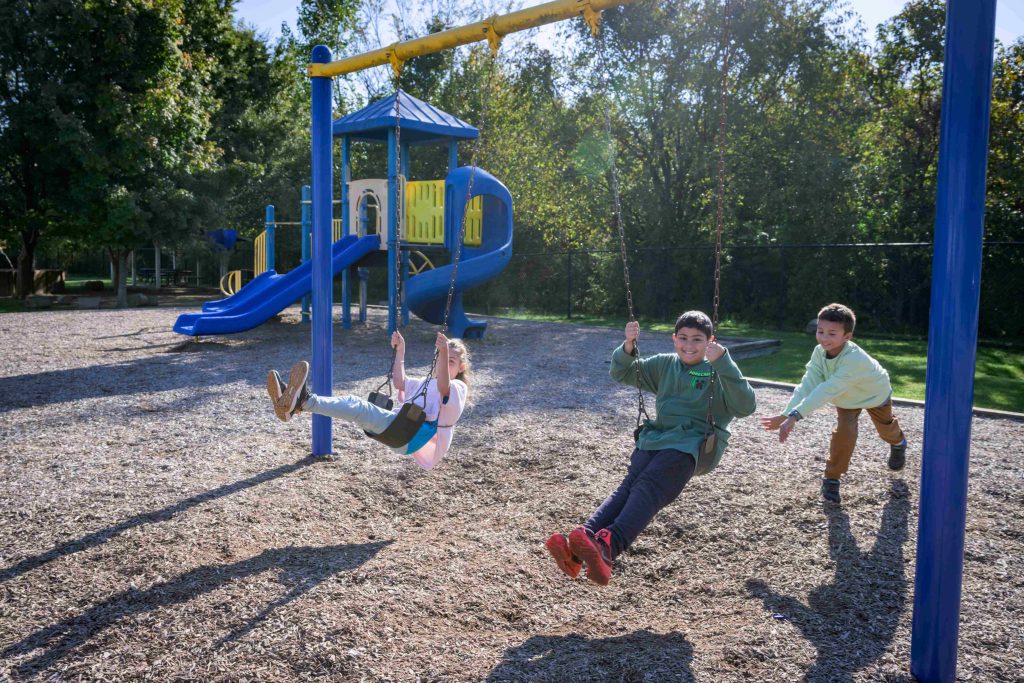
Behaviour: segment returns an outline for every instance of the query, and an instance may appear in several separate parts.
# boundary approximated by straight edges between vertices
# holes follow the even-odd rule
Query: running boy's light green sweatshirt
[[[887,372],[878,362],[852,341],[847,341],[840,353],[834,358],[828,358],[822,346],[818,344],[813,351],[800,384],[796,388],[783,414],[787,414],[795,410],[805,417],[826,403],[831,403],[840,408],[849,409],[873,408],[882,405],[891,397],[892,391]]]
[[[713,363],[707,361],[691,366],[686,366],[676,354],[660,354],[639,360],[641,387],[656,394],[656,416],[654,420],[645,420],[636,447],[647,450],[675,449],[692,455],[698,461],[695,474],[703,474],[712,470],[720,461],[730,435],[728,427],[733,418],[751,415],[756,409],[756,400],[753,390],[727,351]],[[636,386],[636,371],[635,357],[625,352],[623,344],[612,353],[610,376],[624,385]],[[712,407],[717,437],[715,453],[710,462],[700,462],[697,455],[707,430],[708,395],[712,368],[716,379]]]

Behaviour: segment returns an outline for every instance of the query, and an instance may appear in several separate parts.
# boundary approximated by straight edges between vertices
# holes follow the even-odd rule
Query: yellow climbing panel
[[[411,181],[406,183],[405,200],[405,242],[421,244],[444,244],[444,180],[433,181]],[[465,246],[479,246],[482,241],[482,197],[478,196],[471,200],[467,211],[465,233]]]

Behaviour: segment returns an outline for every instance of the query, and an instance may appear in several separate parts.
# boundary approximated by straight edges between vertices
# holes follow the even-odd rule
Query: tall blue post
[[[346,135],[342,138],[341,218],[342,222],[342,237],[352,234],[351,224],[352,218],[350,214],[349,199],[349,184],[351,180],[351,141],[350,136]],[[342,274],[342,329],[351,329],[351,313],[350,268],[345,268]]]
[[[331,99],[332,79],[328,77],[311,77],[312,137],[312,217],[313,221],[312,240],[312,389],[317,395],[330,396],[332,392],[332,305],[332,271],[330,258],[332,249],[332,133],[331,126],[332,104]],[[314,456],[331,454],[332,449],[331,419],[325,416],[312,415],[312,452]],[[331,61],[331,52],[325,45],[317,45],[312,52],[312,63],[327,63]]]
[[[388,296],[388,339],[397,328],[397,300],[395,251],[398,247],[397,240],[397,219],[399,207],[398,186],[396,156],[396,130],[392,127],[388,132],[387,144],[388,152],[388,236],[387,240]]]
[[[993,59],[996,0],[949,0],[947,4],[945,53],[929,331],[920,504],[911,651],[911,673],[924,683],[953,681],[955,677],[963,563],[968,472],[981,273],[986,169]]]
[[[274,257],[275,249],[275,210],[273,205],[267,205],[265,211],[265,227],[266,239],[265,270],[269,271],[275,269],[275,261]]]
[[[448,142],[448,173],[458,167],[458,144],[456,140],[453,139]]]
[[[308,185],[303,185],[301,189],[301,238],[302,260],[304,263],[310,259],[311,219],[311,187]],[[302,301],[302,309],[301,321],[304,323],[310,323],[310,297],[308,294],[303,296]]]
[[[409,308],[406,293],[409,274],[409,250],[402,250],[401,259],[401,285],[402,289],[401,324],[406,327],[409,323]],[[401,175],[407,182],[410,174],[410,149],[408,143],[402,143],[400,159],[401,163]],[[409,227],[406,223],[408,217],[405,211],[405,198],[403,191],[398,208],[402,213],[403,236],[408,235]]]

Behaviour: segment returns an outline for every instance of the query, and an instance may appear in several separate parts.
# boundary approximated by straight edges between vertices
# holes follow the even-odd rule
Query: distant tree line
[[[516,252],[550,255],[515,259],[505,275],[470,296],[479,308],[524,307],[565,310],[565,251],[597,252],[573,259],[573,304],[577,311],[621,315],[626,307],[610,189],[613,151],[628,245],[635,258],[634,298],[641,317],[668,318],[681,308],[711,305],[709,246],[714,244],[719,119],[725,101],[725,197],[722,314],[746,322],[803,324],[823,302],[839,299],[868,312],[873,328],[923,332],[927,327],[932,252],[926,248],[840,250],[782,249],[781,245],[930,242],[933,231],[945,16],[941,0],[912,0],[869,41],[837,0],[644,0],[624,9],[606,11],[600,41],[579,21],[559,28],[569,50],[556,54],[522,41],[503,49],[493,66],[485,45],[421,57],[403,68],[401,88],[473,124],[487,111],[480,164],[508,184],[515,202]],[[301,0],[298,24],[273,41],[233,21],[231,0],[9,0],[0,11],[0,241],[17,257],[22,285],[41,250],[103,248],[110,256],[123,291],[125,258],[132,248],[156,242],[185,247],[216,226],[257,225],[263,204],[291,205],[309,176],[309,86],[303,70],[312,45],[326,43],[339,55],[377,48],[382,26],[405,39],[475,19],[438,2],[387,14],[379,3],[354,0]],[[1024,241],[1024,41],[996,46],[985,237],[993,242]],[[1024,248],[987,249],[983,274],[982,333],[990,337],[1020,338],[1024,332]],[[338,81],[335,112],[340,116],[392,91],[386,69],[377,69]],[[353,177],[380,174],[382,149],[356,145]],[[412,177],[442,177],[444,151],[425,150],[414,159]],[[611,145],[605,132],[606,111],[611,121]],[[723,100],[723,61],[729,55]]]

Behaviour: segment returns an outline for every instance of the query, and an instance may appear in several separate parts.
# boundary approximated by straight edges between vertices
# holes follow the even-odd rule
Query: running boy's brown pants
[[[846,409],[837,407],[837,425],[831,436],[829,460],[826,465],[824,478],[839,479],[848,469],[858,435],[858,420],[862,409]],[[880,406],[866,409],[880,437],[886,442],[892,445],[901,443],[904,437],[898,422],[892,413],[892,404],[891,399]]]

